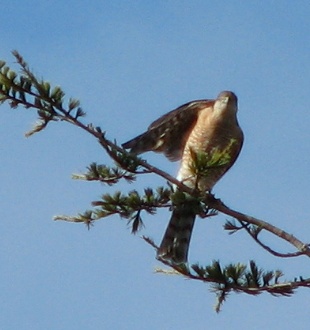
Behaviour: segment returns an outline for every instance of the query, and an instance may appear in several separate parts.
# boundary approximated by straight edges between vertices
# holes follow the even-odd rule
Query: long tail
[[[156,256],[160,259],[165,259],[170,261],[174,263],[186,263],[187,259],[190,241],[196,215],[190,208],[189,205],[179,205],[174,209],[169,223]]]

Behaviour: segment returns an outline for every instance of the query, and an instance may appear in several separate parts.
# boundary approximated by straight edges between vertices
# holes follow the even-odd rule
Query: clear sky
[[[121,143],[143,132],[150,122],[166,112],[190,100],[215,97],[221,90],[232,90],[239,96],[239,121],[245,133],[245,142],[242,153],[235,166],[215,188],[214,193],[232,208],[270,222],[292,233],[305,242],[310,242],[309,216],[310,128],[309,92],[310,88],[310,1],[304,1],[79,1],[21,1],[12,0],[1,6],[0,23],[1,58],[14,65],[10,50],[17,49],[39,76],[63,87],[67,95],[79,98],[88,116],[84,119],[107,130],[107,136]],[[144,216],[145,227],[139,235],[131,235],[126,221],[113,217],[97,222],[89,232],[84,225],[52,221],[53,215],[81,213],[103,193],[117,189],[141,189],[150,185],[161,185],[165,182],[153,176],[145,177],[129,187],[123,184],[112,189],[98,184],[71,180],[71,173],[80,173],[90,162],[109,163],[108,159],[95,140],[76,128],[64,123],[51,124],[46,131],[27,140],[23,135],[32,125],[36,118],[30,110],[12,110],[2,105],[0,139],[0,194],[1,198],[0,217],[0,329],[16,330],[84,329],[308,329],[310,321],[309,290],[301,289],[292,298],[277,298],[264,294],[258,297],[231,294],[219,316],[212,309],[215,299],[207,285],[175,276],[156,275],[153,270],[159,266],[152,248],[140,238],[141,234],[149,236],[159,243],[169,217],[168,210],[153,217]],[[194,231],[190,253],[190,261],[206,264],[217,258],[223,263],[256,261],[262,268],[283,270],[287,279],[301,275],[309,278],[309,260],[305,257],[292,260],[282,260],[268,254],[243,232],[230,236],[221,228],[227,217],[220,215],[209,220],[198,220]],[[161,155],[145,154],[149,161],[172,174],[176,173],[178,164],[169,162]],[[283,252],[291,251],[290,247],[265,235],[265,243]]]

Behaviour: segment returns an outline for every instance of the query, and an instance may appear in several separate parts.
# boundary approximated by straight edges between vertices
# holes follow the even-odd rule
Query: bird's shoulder
[[[175,109],[170,111],[151,123],[148,128],[148,130],[156,129],[163,125],[175,125],[182,124],[182,126],[186,126],[191,123],[196,121],[198,117],[200,112],[207,109],[212,109],[215,100],[203,99],[201,100],[196,100],[188,102],[180,106]]]

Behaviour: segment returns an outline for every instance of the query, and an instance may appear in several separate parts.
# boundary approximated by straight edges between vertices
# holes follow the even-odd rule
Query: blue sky
[[[222,90],[232,90],[239,96],[239,121],[245,133],[245,142],[242,153],[234,167],[214,188],[214,193],[232,208],[268,221],[309,242],[309,222],[310,118],[309,103],[310,5],[308,1],[140,1],[27,1],[27,5],[12,0],[1,7],[0,34],[1,47],[0,58],[14,65],[10,50],[17,49],[39,76],[63,87],[67,95],[79,98],[88,116],[84,119],[107,130],[107,136],[121,143],[143,132],[150,122],[166,112],[190,100],[215,97]],[[150,175],[141,179],[129,187],[123,184],[111,189],[97,184],[70,180],[71,173],[82,172],[90,162],[109,163],[109,159],[94,140],[83,132],[64,123],[53,124],[45,131],[29,139],[24,138],[23,133],[29,129],[37,117],[29,110],[10,110],[6,105],[1,107],[0,227],[0,328],[5,329],[198,329],[308,329],[309,320],[309,290],[300,290],[292,298],[277,298],[267,295],[257,297],[231,294],[219,316],[213,311],[214,297],[206,285],[179,277],[154,274],[154,269],[160,265],[155,259],[154,251],[138,236],[145,234],[159,243],[169,217],[168,212],[161,211],[154,217],[144,216],[145,227],[139,235],[132,236],[125,221],[113,217],[100,221],[88,232],[84,225],[51,221],[54,215],[82,212],[103,193],[115,189],[129,190],[165,184],[163,180]],[[230,236],[221,229],[226,217],[221,215],[213,219],[197,221],[190,250],[190,261],[206,264],[218,258],[223,264],[253,260],[266,269],[282,269],[287,280],[297,276],[309,277],[309,261],[304,257],[292,260],[282,260],[269,255],[243,233]],[[168,162],[162,155],[146,154],[149,161],[172,174],[176,173],[178,164]],[[285,253],[290,247],[266,235],[265,242]]]

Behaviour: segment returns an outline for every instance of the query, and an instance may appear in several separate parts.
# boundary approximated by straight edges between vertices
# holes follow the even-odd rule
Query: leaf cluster
[[[38,79],[32,72],[27,64],[17,51],[13,51],[14,56],[21,69],[21,73],[18,74],[7,66],[4,61],[0,61],[0,103],[8,102],[11,108],[16,108],[19,106],[23,106],[26,108],[32,108],[37,110],[38,117],[38,121],[31,131],[26,133],[26,136],[29,136],[40,131],[46,127],[50,121],[67,120],[67,121],[77,119],[85,115],[78,100],[74,99],[69,99],[67,105],[67,110],[65,110],[64,101],[65,93],[58,85],[52,88],[49,82],[42,79]]]
[[[293,294],[294,288],[289,284],[283,285],[279,285],[279,278],[284,275],[280,270],[270,271],[264,271],[263,269],[259,269],[254,260],[250,260],[249,266],[240,263],[234,264],[230,264],[224,267],[220,265],[219,261],[214,261],[211,265],[204,267],[197,265],[192,265],[192,269],[199,278],[211,283],[212,290],[216,293],[218,300],[215,308],[218,313],[222,304],[226,299],[227,295],[232,291],[238,292],[244,292],[253,295],[258,295],[265,291],[266,291],[276,296],[289,296]]]
[[[131,184],[137,178],[134,174],[120,168],[116,166],[111,167],[93,162],[87,168],[87,172],[83,174],[75,174],[72,176],[74,180],[75,179],[90,181],[98,181],[107,185],[111,186],[117,183],[122,179]]]
[[[85,213],[73,217],[61,215],[55,217],[54,220],[62,220],[72,222],[84,222],[88,227],[93,224],[94,221],[116,214],[123,218],[128,219],[132,229],[132,233],[136,233],[140,229],[143,224],[141,214],[142,210],[151,215],[155,214],[158,208],[169,208],[170,206],[169,201],[171,192],[170,188],[158,187],[155,191],[150,188],[146,188],[143,195],[139,194],[136,190],[132,190],[127,194],[117,191],[113,194],[106,193],[102,195],[100,199],[91,203],[96,209],[86,211]]]
[[[190,168],[193,174],[197,177],[202,177],[207,175],[211,168],[222,167],[228,164],[231,160],[231,156],[230,151],[232,146],[237,142],[236,139],[231,139],[229,143],[225,149],[221,149],[215,146],[211,152],[197,151],[193,149],[190,149],[191,156],[192,162]]]

